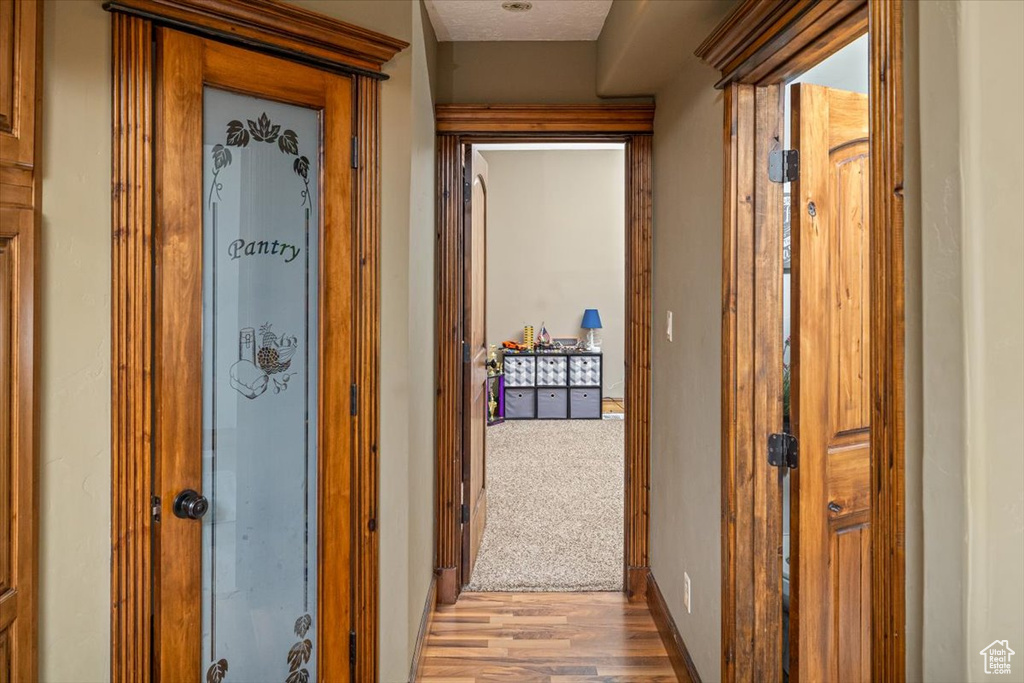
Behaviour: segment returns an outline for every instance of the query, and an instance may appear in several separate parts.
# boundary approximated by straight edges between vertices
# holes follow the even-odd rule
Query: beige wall
[[[598,101],[595,90],[596,43],[579,41],[513,42],[486,41],[482,42],[443,42],[438,45],[438,101],[445,103],[589,103]]]
[[[553,336],[581,336],[580,322],[585,308],[598,308],[601,317],[604,360],[604,395],[614,397],[624,397],[625,283],[625,151],[619,150],[484,151],[489,167],[487,257],[487,341],[496,345],[507,339],[521,341],[523,324],[533,324],[538,331],[543,323]]]
[[[109,362],[110,281],[110,18],[99,1],[47,1],[44,44],[43,220],[41,410],[41,675],[45,681],[106,681],[109,670],[109,597],[110,385]],[[384,69],[391,76],[382,89],[382,262],[381,493],[381,681],[407,681],[412,647],[432,572],[432,486],[422,486],[433,477],[432,346],[433,124],[431,79],[437,47],[432,31],[423,24],[420,2],[374,2],[370,0],[325,0],[304,3],[319,11],[409,41],[413,44]]]
[[[678,76],[657,92],[654,140],[654,248],[653,279],[651,461],[651,568],[702,679],[710,681],[720,680],[721,604],[720,532],[721,496],[720,426],[722,190],[722,93],[714,88],[716,73],[693,58]],[[691,614],[683,606],[683,572],[691,578]],[[674,314],[674,342],[667,341],[664,324],[668,310]]]
[[[960,4],[960,159],[963,182],[962,263],[966,425],[966,486],[968,543],[966,572],[967,648],[970,681],[986,680],[979,651],[996,639],[1009,639],[1011,646],[1024,644],[1024,266],[1024,89],[1024,4],[974,0]],[[1014,677],[1024,681],[1024,662],[1014,662]]]
[[[110,448],[110,132],[111,128],[110,19],[96,2],[47,2],[44,11],[43,182],[40,302],[42,313],[40,444],[40,675],[44,681],[99,681],[107,679],[109,666]]]
[[[919,202],[921,261],[921,406],[908,405],[908,426],[921,422],[921,451],[908,451],[908,475],[913,459],[920,459],[920,483],[908,484],[908,508],[920,507],[920,565],[916,576],[908,571],[908,584],[921,580],[920,610],[908,611],[908,623],[920,629],[920,664],[925,680],[984,680],[981,649],[996,639],[1008,639],[1011,647],[1024,641],[1024,428],[1024,280],[1020,264],[1024,261],[1024,132],[1019,120],[1024,107],[1024,4],[964,1],[919,4],[919,42],[916,61],[920,88],[920,193],[907,195],[910,202]],[[1014,662],[1015,679],[1020,680],[1023,667]]]

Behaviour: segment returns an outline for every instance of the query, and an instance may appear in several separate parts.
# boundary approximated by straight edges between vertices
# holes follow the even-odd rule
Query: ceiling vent
[[[520,13],[522,12],[526,12],[532,9],[533,5],[531,2],[521,1],[509,1],[501,3],[502,8],[507,11]]]

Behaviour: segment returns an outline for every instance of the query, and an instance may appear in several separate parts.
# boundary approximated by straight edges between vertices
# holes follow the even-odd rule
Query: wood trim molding
[[[626,151],[627,318],[629,323],[626,364],[626,443],[624,589],[633,600],[645,600],[649,553],[651,278],[652,242],[652,143],[653,105],[600,106],[490,105],[486,106],[442,105],[437,108],[437,201],[435,259],[436,371],[435,439],[436,457],[435,504],[437,603],[454,604],[464,581],[461,575],[462,529],[460,518],[462,487],[462,461],[461,346],[463,338],[463,146],[482,134],[520,141],[541,139],[552,134],[563,140],[603,138],[623,141]],[[640,123],[647,132],[633,133],[623,129]],[[503,118],[507,112],[518,112],[521,118]],[[623,115],[632,123],[622,124]]]
[[[113,236],[112,374],[111,629],[111,671],[114,682],[148,681],[151,661],[151,505],[152,381],[153,261],[152,257],[153,157],[152,23],[138,17],[113,15],[113,102],[114,120],[112,154],[113,176],[112,232]]]
[[[872,681],[904,681],[906,672],[905,603],[905,421],[904,196],[904,141],[903,0],[873,0],[870,5],[870,62],[871,248],[871,403],[873,407],[871,436],[872,632]]]
[[[654,104],[618,105],[474,105],[451,104],[435,106],[436,129],[438,133],[451,133],[464,135],[479,134],[505,134],[520,136],[525,133],[536,134],[566,134],[593,133],[616,134],[648,134],[653,132]]]
[[[781,82],[802,72],[864,33],[867,28],[867,0],[781,0],[777,3],[760,0],[744,0],[719,25],[696,51],[697,56],[721,72],[722,77],[716,87],[723,88],[731,82],[762,85]]]
[[[650,466],[651,350],[652,237],[653,219],[652,193],[653,171],[653,135],[634,135],[629,138],[626,147],[626,211],[627,215],[626,286],[625,318],[629,323],[625,354],[626,377],[625,384],[625,500],[624,549],[626,561],[625,590],[630,599],[645,600],[649,558]]]
[[[699,674],[676,624],[660,588],[652,572],[648,572],[646,599],[649,609],[670,659],[674,671],[680,683],[703,683]]]
[[[309,61],[320,67],[360,72],[375,78],[388,78],[381,71],[383,65],[408,46],[406,42],[277,0],[108,0],[103,7],[113,11],[143,17],[155,22],[204,34],[228,42],[240,44],[301,61]]]
[[[373,78],[357,76],[355,85],[356,95],[354,105],[358,143],[355,202],[356,221],[355,230],[359,256],[356,292],[355,384],[359,388],[358,413],[355,419],[356,448],[353,454],[356,468],[357,523],[354,548],[354,629],[357,634],[355,681],[373,681],[377,679],[379,628],[379,536],[378,532],[379,484],[379,414],[381,265],[380,260],[381,218],[380,121],[380,81]]]
[[[422,675],[423,655],[432,626],[434,613],[437,605],[437,582],[436,577],[432,577],[429,585],[416,641],[414,648],[409,679],[410,683],[420,680]]]
[[[462,145],[457,135],[437,135],[437,191],[438,201],[435,251],[436,369],[437,395],[435,413],[436,482],[435,501],[436,570],[438,603],[454,604],[460,591],[462,541],[460,516],[462,483],[461,444],[462,426],[461,375],[461,345],[463,337],[463,287],[462,244],[463,202]]]
[[[777,200],[759,191],[764,154],[756,146],[775,124],[764,117],[776,108],[771,90],[867,32],[870,38],[872,269],[871,277],[872,459],[872,680],[901,681],[905,679],[904,438],[904,337],[902,0],[781,0],[775,3],[744,0],[698,49],[696,54],[723,73],[718,86],[725,89],[725,125],[722,373],[723,515],[722,560],[722,669],[724,681],[779,679],[777,636],[777,576],[753,562],[774,546],[774,504],[756,463],[762,460],[764,430],[775,421],[774,408],[764,401],[775,395],[767,386],[778,378],[761,373],[762,347],[751,339],[781,339],[764,325],[775,302],[773,294],[752,311],[752,285],[767,266],[774,273],[774,251],[764,253],[763,205]],[[767,408],[764,419],[758,417],[758,408]]]
[[[781,673],[782,594],[781,564],[764,560],[778,555],[771,549],[781,547],[781,472],[768,464],[763,452],[769,434],[782,430],[782,368],[778,361],[782,356],[782,202],[781,185],[757,182],[755,168],[767,168],[768,152],[781,147],[782,101],[780,85],[761,87],[732,83],[725,89],[723,247],[722,390],[722,676],[726,681],[775,680]]]

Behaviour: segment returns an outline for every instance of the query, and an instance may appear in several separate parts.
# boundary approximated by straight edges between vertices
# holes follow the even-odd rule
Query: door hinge
[[[768,443],[768,461],[770,465],[777,467],[786,467],[792,469],[796,469],[798,465],[799,453],[799,447],[798,440],[795,436],[785,433],[774,433],[769,436]]]
[[[358,415],[358,387],[356,384],[352,384],[350,388],[350,415],[354,416]]]
[[[155,522],[160,522],[161,518],[161,501],[160,497],[155,495],[151,497],[151,506],[152,520]]]
[[[353,136],[351,140],[351,169],[358,169],[358,136]]]
[[[768,167],[769,181],[777,183],[791,182],[799,179],[799,154],[798,150],[776,150],[769,153]]]
[[[462,346],[463,354],[462,352],[463,363],[469,363],[471,359],[470,346],[467,342],[463,341]]]
[[[463,503],[461,506],[461,523],[464,524],[468,523],[470,518],[469,515],[469,508],[467,504]]]
[[[463,192],[464,190],[463,199],[464,203],[470,203],[472,199],[471,188],[471,184],[469,180],[463,179]]]
[[[352,678],[354,679],[354,673],[357,659],[356,640],[356,632],[352,630],[349,635],[349,650],[350,658],[349,656],[350,669],[352,670],[353,674]]]

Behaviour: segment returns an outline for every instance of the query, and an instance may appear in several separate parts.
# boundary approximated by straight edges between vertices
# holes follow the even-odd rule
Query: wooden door
[[[352,79],[164,28],[156,30],[155,178],[154,491],[159,518],[154,524],[154,663],[162,681],[350,680],[352,517],[353,362],[352,95]]]
[[[800,461],[792,479],[791,538],[791,671],[795,681],[866,681],[870,680],[871,550],[869,470],[870,466],[869,197],[868,96],[801,83],[792,88],[792,139],[800,157],[800,174],[792,193],[792,259],[793,297],[792,394],[793,424],[800,443]]]
[[[486,364],[487,352],[486,329],[486,277],[487,163],[479,152],[468,151],[467,172],[469,187],[469,202],[465,231],[465,280],[464,303],[465,327],[463,431],[463,504],[467,506],[468,520],[463,529],[463,584],[469,583],[482,540],[486,523],[487,501],[486,476],[486,417],[487,409]]]
[[[39,260],[37,239],[40,211],[40,117],[39,102],[42,44],[42,3],[31,0],[0,0],[0,682],[38,681],[37,634],[37,576],[38,502],[36,421],[36,284]]]

